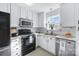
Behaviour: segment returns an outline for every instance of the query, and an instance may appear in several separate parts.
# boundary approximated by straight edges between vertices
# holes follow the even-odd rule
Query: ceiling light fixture
[[[31,3],[25,3],[30,6],[33,4]]]

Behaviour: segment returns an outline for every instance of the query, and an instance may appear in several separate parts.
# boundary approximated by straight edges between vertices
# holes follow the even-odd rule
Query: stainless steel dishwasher
[[[67,40],[66,43],[66,56],[75,56],[75,48],[76,50],[75,45],[75,41]]]
[[[65,51],[66,53],[66,40],[61,38],[60,41],[60,47],[59,52],[59,56],[65,56],[66,55]]]
[[[75,56],[75,41],[65,39],[61,38],[56,38],[56,49],[55,53],[56,51],[56,56]]]

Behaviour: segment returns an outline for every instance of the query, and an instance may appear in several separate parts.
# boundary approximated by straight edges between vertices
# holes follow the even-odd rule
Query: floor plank
[[[37,49],[30,53],[25,56],[51,56],[53,55],[49,53],[41,48],[37,48]]]

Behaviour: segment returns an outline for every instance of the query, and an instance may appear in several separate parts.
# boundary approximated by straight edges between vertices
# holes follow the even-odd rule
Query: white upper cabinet
[[[28,18],[29,20],[33,20],[33,14],[32,10],[28,9]]]
[[[0,3],[0,11],[10,13],[10,3]]]
[[[28,9],[26,8],[21,7],[21,18],[28,18]]]
[[[7,2],[8,7],[7,5],[7,12],[10,13],[10,5],[12,4],[8,3]]]
[[[38,27],[38,13],[34,12],[33,13],[33,27]]]
[[[39,14],[38,12],[38,26],[40,27],[44,27],[44,12],[40,12]]]
[[[10,24],[11,22],[11,27],[18,27],[19,23],[20,13],[20,8],[17,4],[13,3],[11,5],[11,20]]]
[[[75,8],[73,3],[67,3],[65,4],[61,4],[60,12],[61,18],[61,25],[64,26],[75,26],[75,10],[74,12]]]
[[[28,20],[33,20],[33,17],[32,12],[33,14],[32,10],[28,9],[30,8],[25,8],[21,7],[21,18],[30,19]]]

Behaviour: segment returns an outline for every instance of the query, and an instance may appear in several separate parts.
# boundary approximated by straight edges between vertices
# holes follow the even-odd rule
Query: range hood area
[[[79,13],[78,15],[79,11],[78,12],[79,8],[79,3],[34,3],[30,4],[22,3],[0,3],[0,56],[79,56],[79,38],[78,40],[79,36],[79,19],[78,21]]]

